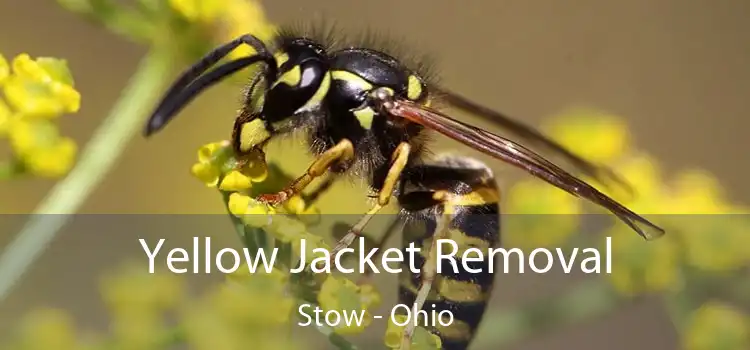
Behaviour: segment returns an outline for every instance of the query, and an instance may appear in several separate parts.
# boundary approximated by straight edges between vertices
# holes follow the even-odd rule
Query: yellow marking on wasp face
[[[355,84],[361,89],[366,91],[373,89],[373,85],[367,81],[363,78],[353,73],[348,71],[338,70],[331,71],[332,79],[336,80],[340,80]]]
[[[331,79],[330,74],[325,74],[322,82],[315,94],[306,102],[304,106],[299,109],[304,110],[318,104],[324,99],[328,92],[330,88]]]
[[[366,107],[361,109],[355,110],[353,113],[359,122],[359,123],[364,129],[368,130],[371,128],[373,120],[375,115],[375,111],[369,107]]]
[[[296,86],[300,83],[301,79],[301,66],[297,65],[285,72],[278,78],[274,84],[274,86],[278,85],[279,83],[283,83],[290,86]]]
[[[447,326],[442,326],[439,322],[435,322],[436,324],[435,328],[440,332],[440,334],[446,338],[454,340],[470,340],[472,337],[472,329],[466,322],[459,320],[454,319],[453,323]]]
[[[241,126],[239,141],[240,141],[240,151],[247,151],[267,140],[271,136],[264,123],[261,119],[256,119],[247,123],[246,123]]]
[[[411,100],[417,100],[422,94],[423,90],[421,81],[414,75],[410,75],[408,79],[407,92],[407,97]]]
[[[485,293],[482,291],[482,287],[478,284],[445,278],[440,278],[436,283],[436,288],[439,294],[444,298],[451,301],[460,302],[473,302],[484,301],[486,297]]]
[[[274,55],[274,56],[277,62],[277,67],[281,67],[283,64],[289,60],[289,57],[288,53],[284,52],[279,52]]]

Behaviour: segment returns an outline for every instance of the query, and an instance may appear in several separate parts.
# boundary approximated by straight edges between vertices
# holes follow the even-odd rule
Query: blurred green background
[[[602,1],[513,0],[474,2],[434,0],[314,1],[279,0],[262,2],[270,21],[279,24],[305,20],[314,15],[333,19],[345,32],[373,29],[407,41],[436,58],[443,84],[454,90],[534,125],[573,106],[602,108],[627,120],[639,148],[653,155],[667,171],[696,167],[710,171],[721,181],[731,202],[750,203],[750,165],[746,156],[750,82],[750,44],[748,40],[750,1],[734,0],[717,2],[664,0]],[[146,141],[138,135],[102,183],[80,209],[81,214],[219,214],[225,211],[217,195],[197,182],[188,172],[200,144],[228,138],[243,83],[234,81],[211,90],[193,104],[158,137]],[[81,112],[60,119],[62,132],[78,140],[81,149],[112,106],[146,49],[83,19],[48,0],[6,1],[0,2],[0,51],[9,60],[19,53],[66,58],[82,97]],[[134,237],[113,227],[111,233],[65,229],[0,307],[0,320],[4,329],[33,307],[45,305],[66,308],[85,324],[95,326],[104,316],[95,287],[100,275],[127,257],[143,258]],[[612,314],[530,338],[506,348],[521,350],[561,348],[677,349],[678,337],[657,298],[642,298]],[[493,308],[503,309],[540,296],[552,295],[576,278],[562,274],[536,275],[498,275],[500,285],[493,299]],[[56,182],[50,180],[23,179],[0,183],[0,213],[29,214]],[[364,195],[342,183],[319,206],[324,213],[355,214],[366,209]],[[274,161],[274,149],[284,151],[283,167],[294,173],[304,170],[310,160],[301,149],[288,142],[273,146],[268,159]],[[522,174],[498,163],[495,167],[505,187]],[[383,289],[385,305],[394,300],[396,276],[379,276],[392,290]],[[215,234],[230,245],[236,237],[223,227]],[[381,324],[365,335],[374,341],[382,336]],[[455,149],[456,143],[441,140],[435,144],[437,149]],[[478,338],[492,334],[492,324],[485,324]],[[186,239],[177,232],[164,232],[165,238]],[[4,235],[0,243],[11,242],[12,235]]]

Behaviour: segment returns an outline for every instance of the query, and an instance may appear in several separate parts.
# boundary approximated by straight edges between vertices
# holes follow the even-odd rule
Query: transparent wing
[[[456,120],[440,112],[406,100],[394,100],[383,104],[383,108],[390,114],[422,125],[470,147],[520,168],[545,181],[576,196],[582,197],[609,210],[648,241],[664,235],[664,230],[637,214],[603,193],[534,152],[517,143],[492,133]]]

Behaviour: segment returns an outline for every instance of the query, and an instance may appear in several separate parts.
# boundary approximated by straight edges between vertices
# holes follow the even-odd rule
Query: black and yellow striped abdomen
[[[436,202],[426,208],[406,214],[407,220],[404,230],[404,245],[414,242],[419,251],[414,257],[414,264],[421,273],[414,273],[405,265],[400,278],[399,303],[412,307],[415,301],[417,292],[423,281],[424,264],[435,238],[439,220],[449,220],[441,237],[456,244],[442,243],[441,248],[443,256],[454,254],[455,267],[452,260],[444,259],[440,262],[440,271],[433,283],[432,289],[422,309],[427,311],[427,317],[446,309],[453,314],[453,322],[445,327],[435,320],[427,320],[428,324],[435,325],[434,331],[442,338],[444,350],[466,349],[472,340],[484,314],[493,289],[494,279],[488,268],[495,262],[487,256],[489,249],[497,247],[500,242],[500,221],[499,192],[487,168],[455,168],[456,164],[451,162],[452,168],[442,166],[438,172],[427,171],[422,173],[420,188],[413,192],[404,192],[400,202],[405,209],[426,196],[419,194],[448,194],[443,201]],[[430,185],[429,176],[455,169],[455,178],[447,183],[444,177]],[[469,248],[477,248],[466,255],[469,259],[464,262],[461,258]],[[453,213],[444,219],[443,213]],[[419,319],[419,324],[424,326],[424,319]],[[434,187],[430,193],[425,186]],[[481,251],[481,260],[477,254],[476,250]]]

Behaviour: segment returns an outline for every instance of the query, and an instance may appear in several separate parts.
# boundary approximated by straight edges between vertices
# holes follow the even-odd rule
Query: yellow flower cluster
[[[36,176],[53,178],[66,175],[76,160],[77,146],[72,139],[61,135],[56,122],[60,115],[78,112],[80,106],[81,94],[73,87],[74,83],[65,61],[59,59],[44,57],[33,59],[27,54],[19,54],[10,63],[0,54],[0,87],[3,93],[4,99],[0,98],[0,137],[7,138],[13,151],[13,159],[0,161],[4,163],[1,178],[27,173]]]

